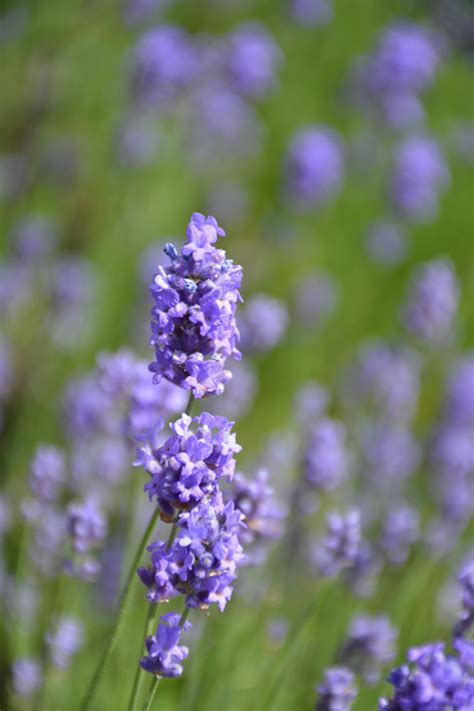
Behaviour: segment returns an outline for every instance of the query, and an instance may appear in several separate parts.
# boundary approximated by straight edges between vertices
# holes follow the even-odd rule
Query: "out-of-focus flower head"
[[[290,8],[290,15],[294,21],[303,27],[308,27],[313,28],[327,25],[333,19],[333,9],[331,0],[289,0]]]
[[[43,682],[43,676],[39,661],[30,656],[24,656],[16,659],[13,664],[12,674],[13,676],[13,687],[16,693],[21,696],[30,697],[38,691]]]
[[[406,255],[406,237],[401,228],[393,222],[382,221],[371,225],[368,231],[365,244],[367,253],[374,262],[386,266],[392,266],[400,263]]]
[[[65,616],[60,618],[54,630],[47,635],[47,640],[53,665],[62,669],[69,667],[73,656],[78,652],[82,645],[84,640],[83,627],[75,617]]]
[[[428,342],[436,342],[445,341],[452,333],[459,300],[459,286],[452,262],[446,258],[439,258],[423,264],[416,269],[411,281],[407,301],[403,310],[403,322],[408,331],[422,340]]]
[[[350,567],[357,558],[362,539],[360,511],[354,509],[342,514],[335,511],[328,514],[326,518],[326,533],[324,539],[318,543],[314,551],[313,559],[321,574],[328,576],[336,575],[345,568]]]
[[[342,667],[332,667],[325,670],[324,678],[323,682],[316,687],[318,697],[314,711],[350,711],[358,692],[355,682],[354,674],[349,668]]]
[[[30,482],[30,486],[33,492],[42,500],[48,502],[54,502],[58,497],[61,488],[65,481],[66,469],[65,456],[61,449],[55,446],[41,444],[37,446],[31,463]]]
[[[178,420],[170,425],[173,434],[159,447],[149,440],[137,450],[135,465],[142,465],[151,477],[145,488],[150,499],[156,498],[163,517],[167,520],[173,519],[176,509],[185,509],[197,504],[206,497],[216,492],[220,477],[232,479],[235,469],[235,454],[241,450],[232,431],[233,423],[224,418],[204,412],[193,418],[185,414]]]
[[[315,125],[300,130],[293,138],[286,157],[284,170],[285,186],[289,198],[294,206],[302,210],[310,210],[338,194],[341,190],[344,176],[344,156],[340,137],[335,131],[327,127]]]
[[[321,418],[310,430],[304,458],[304,474],[306,482],[309,486],[321,491],[330,491],[336,488],[347,476],[349,463],[346,447],[346,432],[343,424],[329,418]]]
[[[349,628],[347,636],[338,654],[338,660],[362,676],[367,683],[372,684],[378,681],[384,667],[391,662],[395,655],[395,647],[397,636],[397,632],[386,616],[364,616],[360,615],[354,618]]]
[[[222,58],[226,84],[230,83],[232,88],[245,96],[253,98],[260,98],[269,92],[276,85],[276,75],[278,67],[281,62],[281,52],[271,35],[264,25],[256,22],[241,25],[225,38],[224,46],[222,50]]]
[[[288,310],[282,301],[264,294],[258,294],[248,299],[244,308],[239,314],[238,323],[242,350],[247,353],[256,352],[265,352],[275,347],[283,337],[288,324]]]
[[[305,328],[317,327],[323,324],[333,313],[337,305],[338,297],[338,289],[337,284],[331,275],[322,271],[317,271],[308,275],[299,281],[295,294],[295,305],[296,315],[298,319]]]
[[[441,191],[449,182],[449,171],[438,143],[432,137],[413,135],[406,138],[396,146],[395,160],[389,188],[390,198],[395,209],[399,211],[401,215],[409,220],[423,222],[429,222],[435,217],[438,209],[438,198]]]

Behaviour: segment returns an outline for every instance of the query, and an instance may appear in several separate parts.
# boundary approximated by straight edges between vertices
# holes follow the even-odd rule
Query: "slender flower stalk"
[[[160,511],[157,506],[152,515],[138,546],[127,576],[126,581],[121,594],[119,603],[114,622],[106,642],[100,659],[93,676],[87,692],[82,703],[81,708],[85,711],[90,708],[97,692],[98,686],[117,641],[120,630],[123,623],[124,614],[129,602],[135,578],[136,570],[144,553],[152,533],[158,521]]]

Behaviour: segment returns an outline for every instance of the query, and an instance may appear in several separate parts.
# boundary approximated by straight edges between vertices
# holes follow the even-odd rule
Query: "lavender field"
[[[0,711],[474,711],[474,2],[468,0],[0,0]]]

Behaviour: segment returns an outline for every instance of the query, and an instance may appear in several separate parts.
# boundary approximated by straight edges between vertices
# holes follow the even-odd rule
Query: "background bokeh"
[[[0,332],[11,351],[13,374],[3,407],[0,455],[2,493],[13,509],[26,493],[29,462],[37,442],[64,442],[61,398],[69,378],[93,367],[97,352],[129,346],[148,359],[148,315],[151,302],[142,273],[152,274],[158,259],[145,249],[183,240],[191,212],[213,213],[228,233],[222,247],[244,269],[243,298],[262,292],[282,300],[289,310],[289,325],[277,346],[253,357],[259,386],[252,405],[235,426],[243,449],[238,465],[250,471],[288,438],[297,440],[292,466],[275,467],[275,487],[280,493],[299,473],[302,427],[294,417],[294,391],[309,380],[318,380],[331,394],[331,416],[344,417],[339,391],[343,372],[361,344],[375,337],[412,344],[399,317],[414,265],[445,255],[454,264],[461,295],[454,337],[448,345],[419,347],[424,363],[420,404],[414,430],[423,439],[436,419],[449,362],[474,344],[474,97],[472,77],[473,7],[471,2],[414,2],[367,0],[333,0],[330,18],[299,23],[284,0],[178,0],[137,17],[127,16],[127,6],[113,0],[40,0],[0,2],[0,204],[0,301],[10,300],[27,277],[22,271],[7,285],[7,269],[13,258],[15,227],[24,217],[39,216],[48,219],[57,238],[53,259],[60,274],[67,260],[88,260],[78,279],[79,307],[62,313],[44,283],[33,282],[33,295],[12,318],[0,311]],[[440,592],[471,541],[472,525],[466,527],[457,549],[442,557],[430,556],[420,542],[403,567],[383,570],[372,598],[358,598],[337,581],[323,580],[302,561],[296,569],[281,562],[284,542],[271,549],[266,565],[242,569],[232,601],[222,615],[214,610],[194,634],[182,679],[160,684],[157,709],[240,711],[313,708],[316,684],[332,661],[352,616],[359,611],[387,615],[399,629],[396,661],[401,662],[409,645],[447,637],[453,621],[439,605]],[[253,121],[229,146],[216,135],[193,133],[199,121],[183,97],[170,109],[145,108],[130,91],[134,49],[142,33],[163,22],[181,25],[210,49],[243,21],[263,22],[282,54],[275,65],[275,87],[248,102]],[[358,59],[375,48],[380,31],[399,18],[433,28],[443,37],[442,57],[433,83],[423,93],[424,123],[414,129],[396,130],[354,98],[352,71]],[[418,223],[393,214],[387,188],[397,144],[407,132],[429,133],[438,141],[450,173],[449,183],[440,192],[436,214]],[[300,211],[285,192],[286,154],[294,133],[314,122],[338,130],[345,164],[343,185],[338,195]],[[71,673],[52,672],[43,709],[77,709],[110,619],[111,610],[97,592],[69,578],[63,604],[84,621],[87,642],[75,657]],[[125,709],[135,669],[145,614],[143,590],[137,586],[116,653],[101,687],[97,709]],[[9,693],[8,664],[16,654],[34,653],[31,626],[4,620],[2,651],[3,708],[33,709],[28,700]],[[298,287],[313,271],[331,276],[336,293],[335,306],[318,320],[300,318],[296,306]],[[392,265],[379,262],[366,250],[369,226],[388,218],[403,230],[404,255]],[[125,495],[131,512],[127,535],[129,556],[140,528],[136,502],[142,497],[143,472],[131,469]],[[4,544],[5,570],[29,577],[16,567],[24,523],[15,517]],[[378,697],[389,690],[385,681],[363,689],[354,706],[356,711],[376,708]],[[431,509],[429,471],[421,473],[415,486],[422,516]],[[287,637],[269,633],[269,625],[285,620]],[[127,153],[125,131],[136,131]]]

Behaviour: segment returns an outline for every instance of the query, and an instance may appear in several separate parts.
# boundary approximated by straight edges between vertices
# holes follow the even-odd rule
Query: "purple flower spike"
[[[218,238],[225,234],[214,218],[194,213],[188,226],[187,234],[188,240],[179,253],[168,252],[174,256],[169,267],[160,267],[150,288],[155,304],[152,310],[152,344],[155,348],[155,361],[149,366],[157,383],[164,378],[186,389],[191,390],[196,398],[222,393],[231,373],[224,369],[225,359],[230,356],[240,360],[240,354],[237,348],[239,334],[235,319],[236,304],[241,300],[239,291],[242,275],[242,268],[226,258],[225,252],[213,246]]]
[[[233,89],[242,94],[254,98],[260,98],[273,88],[276,82],[276,71],[281,60],[281,54],[272,37],[264,26],[256,22],[242,25],[226,38],[224,52],[224,70]]]
[[[141,658],[140,664],[143,669],[159,677],[168,677],[175,678],[182,674],[183,668],[180,663],[188,656],[188,648],[178,644],[183,630],[187,630],[191,628],[191,624],[186,621],[181,627],[180,622],[180,615],[175,613],[167,613],[161,617],[155,635],[147,637],[146,641],[147,655]]]
[[[185,414],[178,420],[170,425],[173,433],[161,447],[155,447],[151,441],[138,449],[135,465],[143,465],[152,478],[144,487],[150,499],[156,498],[165,520],[172,520],[176,509],[188,509],[216,491],[219,479],[223,478],[232,479],[235,468],[235,454],[241,450],[232,431],[233,423],[222,417],[203,412],[199,416],[192,418]]]
[[[288,311],[284,303],[277,299],[262,294],[251,297],[248,301],[238,321],[242,347],[243,352],[265,352],[275,347],[283,337],[288,324]]]
[[[65,480],[65,460],[63,452],[57,447],[50,445],[39,445],[36,450],[31,464],[30,485],[33,492],[42,500],[48,502],[54,502],[58,497],[61,487]]]
[[[361,674],[365,681],[370,684],[376,683],[380,679],[381,669],[391,661],[395,655],[395,644],[397,636],[397,632],[387,617],[381,616],[377,617],[359,616],[354,618],[350,627],[347,638],[342,647],[338,656],[339,660],[346,664],[356,672]]]
[[[340,423],[329,418],[323,418],[314,426],[310,432],[304,461],[305,477],[307,482],[310,486],[322,491],[330,491],[336,488],[346,478],[348,469],[348,457],[345,444],[346,435],[344,426]]]
[[[294,138],[290,146],[285,168],[285,178],[286,188],[290,198],[297,207],[303,210],[310,210],[338,194],[342,186],[344,174],[344,160],[341,141],[337,133],[329,128],[317,126],[312,126],[300,131]]]
[[[457,312],[459,297],[459,287],[453,265],[448,258],[434,260],[418,267],[411,282],[408,300],[404,308],[403,317],[404,324],[408,331],[423,341],[435,343],[445,340],[452,334],[454,320]]]
[[[345,568],[353,565],[358,556],[362,540],[360,513],[356,510],[352,510],[343,515],[333,511],[327,515],[326,522],[327,531],[321,547],[315,551],[315,560],[322,575],[335,575]]]
[[[315,707],[315,711],[350,711],[358,692],[355,683],[354,675],[351,670],[345,667],[333,667],[326,670],[323,682],[315,688],[318,694],[318,699]]]

